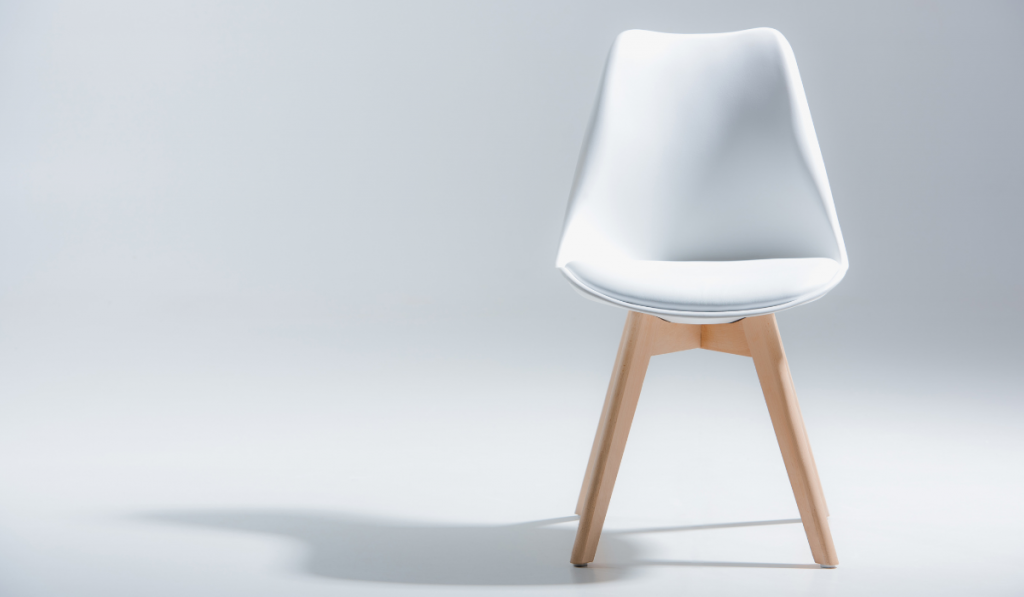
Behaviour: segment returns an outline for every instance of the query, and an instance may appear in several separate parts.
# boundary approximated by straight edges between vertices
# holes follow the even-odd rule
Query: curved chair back
[[[579,161],[556,263],[559,268],[574,260],[627,259],[663,261],[712,261],[802,257],[828,257],[847,267],[846,253],[820,151],[792,50],[782,34],[772,29],[762,28],[723,34],[671,34],[634,30],[618,35],[608,59],[599,96]]]

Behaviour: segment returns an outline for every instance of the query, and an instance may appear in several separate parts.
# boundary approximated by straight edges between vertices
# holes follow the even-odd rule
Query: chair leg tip
[[[588,563],[574,563],[573,566],[579,568],[583,568],[588,566]]]
[[[820,567],[824,569],[833,569],[837,568],[837,565],[832,565],[820,564]]]

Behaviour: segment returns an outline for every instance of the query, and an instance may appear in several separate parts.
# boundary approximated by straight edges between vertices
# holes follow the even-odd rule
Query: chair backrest
[[[556,265],[582,259],[635,259],[669,261],[710,261],[799,257],[828,257],[846,265],[846,254],[816,136],[792,50],[782,34],[772,29],[763,28],[724,34],[670,34],[636,30],[620,33],[610,51],[597,103],[579,159]]]

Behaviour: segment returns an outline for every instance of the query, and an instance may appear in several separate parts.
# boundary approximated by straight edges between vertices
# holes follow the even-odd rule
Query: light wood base
[[[731,324],[699,325],[670,323],[650,315],[629,311],[576,509],[580,520],[570,562],[579,567],[593,561],[633,417],[651,356],[699,348],[752,357],[763,391],[814,560],[823,566],[835,567],[838,563],[828,524],[828,512],[774,314],[748,318]]]

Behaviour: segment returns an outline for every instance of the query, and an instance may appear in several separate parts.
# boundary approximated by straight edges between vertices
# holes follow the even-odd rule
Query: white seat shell
[[[672,34],[633,30],[619,34],[610,53],[593,116],[581,153],[555,265],[582,294],[606,303],[684,323],[721,323],[782,310],[820,298],[843,279],[849,264],[823,162],[793,53],[783,35],[772,29],[763,28],[723,34]]]

